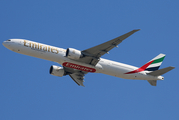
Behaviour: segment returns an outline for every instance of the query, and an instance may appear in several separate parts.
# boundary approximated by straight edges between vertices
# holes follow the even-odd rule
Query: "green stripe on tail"
[[[152,59],[151,61],[153,61],[145,70],[149,71],[153,71],[158,70],[162,63],[165,57],[165,54],[159,54],[159,55]]]
[[[150,64],[153,64],[161,62],[164,60],[165,56],[163,57],[155,60]]]

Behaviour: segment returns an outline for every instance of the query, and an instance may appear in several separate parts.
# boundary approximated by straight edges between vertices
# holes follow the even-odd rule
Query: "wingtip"
[[[173,69],[175,69],[175,67],[173,66],[169,66]]]
[[[142,29],[140,29],[135,29],[132,31],[138,31]]]

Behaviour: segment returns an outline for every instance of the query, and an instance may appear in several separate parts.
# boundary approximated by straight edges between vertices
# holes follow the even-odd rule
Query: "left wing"
[[[75,82],[80,86],[86,87],[83,85],[84,80],[84,76],[85,74],[81,72],[76,72],[72,74],[69,74],[69,75],[74,81]]]
[[[133,30],[121,36],[106,42],[96,46],[82,51],[82,54],[86,57],[80,58],[80,60],[78,61],[93,65],[95,66],[98,62],[100,57],[105,54],[109,52],[109,51],[115,47],[119,47],[117,45],[119,44],[125,39],[134,33],[140,30],[141,29],[136,29],[138,30]]]
[[[87,72],[82,71],[70,68],[66,67],[64,67],[64,68],[66,75],[69,75],[74,81],[76,83],[80,86],[83,86],[86,87],[83,85],[84,79],[85,74],[87,74]]]

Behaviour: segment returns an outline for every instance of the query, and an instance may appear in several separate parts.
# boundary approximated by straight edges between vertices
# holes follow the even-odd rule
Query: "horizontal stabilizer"
[[[171,67],[168,67],[158,70],[148,73],[148,75],[157,76],[158,76],[162,75],[175,68],[176,67],[169,66]],[[149,81],[149,83],[150,83],[150,82]]]
[[[147,80],[152,86],[156,86],[157,82],[157,80]]]

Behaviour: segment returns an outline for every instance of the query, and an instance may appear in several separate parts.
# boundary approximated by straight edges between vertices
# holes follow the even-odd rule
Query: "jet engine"
[[[83,53],[82,55],[81,51],[71,48],[68,48],[66,52],[66,57],[69,57],[67,58],[78,60],[79,58],[83,57]]]
[[[50,68],[49,74],[50,73],[52,75],[56,76],[61,77],[65,75],[65,72],[63,68],[58,66],[52,65]]]

